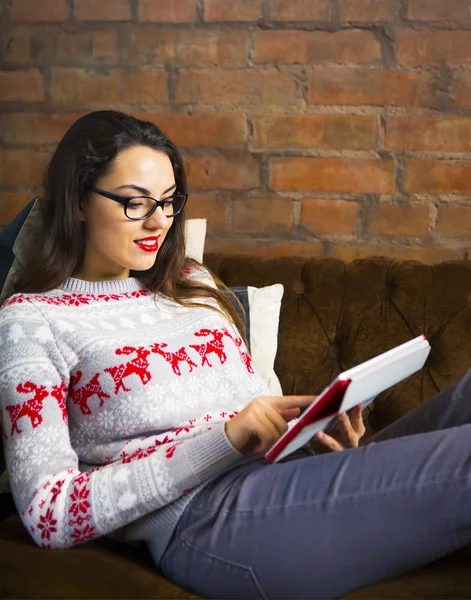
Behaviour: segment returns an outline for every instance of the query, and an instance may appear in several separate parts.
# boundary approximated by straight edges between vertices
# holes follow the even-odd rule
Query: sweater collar
[[[136,291],[146,289],[144,285],[139,279],[132,277],[124,279],[93,282],[90,282],[74,278],[68,278],[61,287],[61,290],[72,293],[87,294],[103,294],[112,293],[117,294]]]

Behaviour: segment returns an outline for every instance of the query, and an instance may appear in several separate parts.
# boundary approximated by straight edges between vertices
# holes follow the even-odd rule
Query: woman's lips
[[[157,252],[159,245],[159,237],[146,238],[141,240],[134,240],[134,242],[138,247],[146,252]]]

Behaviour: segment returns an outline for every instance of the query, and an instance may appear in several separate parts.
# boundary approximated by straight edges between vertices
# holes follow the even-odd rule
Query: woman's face
[[[126,218],[123,204],[91,192],[82,207],[81,218],[85,222],[86,242],[85,253],[83,265],[75,276],[88,281],[100,281],[129,278],[130,270],[143,271],[152,267],[155,262],[157,253],[163,242],[174,218],[168,218],[160,207],[147,219],[135,221]],[[139,196],[150,196],[158,200],[163,200],[175,193],[175,179],[172,165],[167,155],[145,146],[134,146],[120,152],[113,161],[110,171],[96,182],[95,187],[124,197]]]

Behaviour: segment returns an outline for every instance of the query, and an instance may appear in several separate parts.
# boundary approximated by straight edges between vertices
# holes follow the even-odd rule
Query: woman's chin
[[[129,267],[131,271],[139,272],[140,271],[147,271],[152,268],[155,263],[156,255],[155,255],[150,259],[137,261],[136,260],[134,264]]]

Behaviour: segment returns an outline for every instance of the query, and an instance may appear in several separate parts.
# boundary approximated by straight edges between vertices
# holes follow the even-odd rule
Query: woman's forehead
[[[175,181],[173,167],[168,156],[163,153],[144,146],[137,146],[121,151],[115,158],[113,167],[109,173],[110,177],[114,181],[125,179],[125,183],[133,183],[149,189],[158,187],[167,188],[171,186]],[[119,181],[118,185],[123,182]]]

